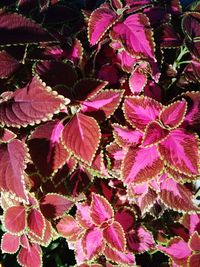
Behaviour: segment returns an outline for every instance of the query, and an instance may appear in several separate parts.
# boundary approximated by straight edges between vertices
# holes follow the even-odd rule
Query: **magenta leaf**
[[[0,147],[0,167],[1,165],[0,172],[0,188],[25,200],[27,199],[25,190],[24,179],[25,159],[26,161],[27,150],[24,144],[19,140],[15,139],[10,142],[11,143],[5,144],[1,144]]]
[[[101,7],[93,11],[89,19],[88,32],[89,41],[91,45],[94,45],[99,42],[99,41],[110,27],[111,27],[116,20],[117,18],[117,14],[110,9],[109,8]]]
[[[46,225],[45,224],[45,220],[43,216],[40,211],[36,210],[38,209],[33,208],[29,213],[27,217],[27,223],[29,231],[34,235],[35,235],[40,238],[43,238],[45,230]]]
[[[142,146],[149,146],[157,143],[162,141],[162,140],[166,138],[166,137],[169,133],[169,131],[161,126],[159,122],[155,121],[153,121],[148,124],[145,130],[144,137],[143,136]]]
[[[9,232],[14,234],[18,234],[23,232],[26,226],[26,212],[24,207],[22,206],[11,206],[13,207],[9,207],[5,212],[4,217],[4,223],[5,227]]]
[[[140,94],[144,88],[147,82],[147,75],[144,73],[140,71],[140,67],[136,67],[138,68],[135,68],[131,75],[129,79],[129,83],[130,89],[133,94]]]
[[[6,78],[13,74],[19,67],[20,65],[18,61],[5,51],[0,51],[0,78]]]
[[[4,143],[5,141],[5,143],[9,142],[15,138],[17,137],[17,135],[11,131],[5,128],[0,127],[0,142]]]
[[[106,246],[106,248],[104,250],[104,254],[106,257],[108,259],[114,262],[121,264],[127,264],[129,266],[134,266],[136,262],[135,263],[135,258],[133,253],[128,252],[126,253],[115,250],[108,246]]]
[[[0,13],[0,34],[2,38],[1,37],[0,45],[16,45],[29,44],[43,42],[51,42],[56,40],[43,28],[38,24],[31,20],[16,13],[11,13],[1,8]]]
[[[153,60],[155,60],[154,50],[153,33],[150,26],[148,18],[143,14],[141,13],[137,13],[139,14],[133,14],[129,16],[122,22],[115,24],[110,34],[112,39],[116,40],[121,42],[125,50],[129,53],[134,56],[137,56],[141,58],[147,58]]]
[[[77,158],[89,164],[91,164],[97,150],[98,149],[101,136],[100,130],[97,121],[93,118],[79,113],[74,116],[70,122],[66,124],[63,130],[62,134],[62,138],[63,142],[67,149],[68,150],[74,154]]]
[[[120,49],[117,54],[117,60],[118,60],[120,64],[120,68],[123,68],[121,69],[127,72],[130,73],[133,71],[134,66],[137,62],[137,59],[130,55],[124,50],[122,50]]]
[[[180,263],[184,263],[186,262],[188,257],[191,255],[191,251],[187,243],[180,238],[178,237],[174,237],[168,244],[168,246],[166,247],[159,245],[158,246],[159,250],[163,251],[164,252],[170,256],[175,262]]]
[[[109,247],[116,249],[121,252],[123,252],[125,249],[126,243],[125,234],[123,229],[120,223],[116,221],[113,222],[113,223],[109,225],[105,228],[103,230],[103,236],[107,243]]]
[[[180,172],[185,174],[194,175],[198,174],[198,164],[199,160],[198,149],[198,142],[196,136],[192,133],[186,132],[186,131],[182,129],[179,129],[171,131],[167,138],[159,144],[159,151],[162,157],[166,161],[167,165],[171,166]]]
[[[104,242],[102,232],[102,230],[96,227],[93,228],[89,229],[88,229],[82,238],[82,246],[86,256],[88,260],[90,260],[94,257],[98,255],[103,250],[104,246]]]
[[[160,189],[160,197],[163,202],[169,207],[175,210],[186,212],[197,210],[197,208],[192,202],[192,193],[183,185],[178,183],[174,180],[171,178],[169,178],[161,182]]]
[[[140,130],[144,130],[147,124],[152,121],[157,119],[162,108],[162,105],[158,102],[150,98],[146,97],[137,97],[131,96],[133,97],[127,97],[124,102],[124,113],[127,120],[132,126],[137,128]]]
[[[126,235],[127,241],[127,246],[129,250],[135,252],[142,253],[149,250],[154,248],[155,244],[152,234],[143,227],[141,225],[140,227],[136,229],[131,231]]]
[[[40,208],[43,215],[47,218],[54,218],[62,216],[64,212],[68,212],[72,207],[74,205],[73,201],[70,200],[66,197],[58,194],[52,193],[50,193],[41,198],[40,203]]]
[[[107,199],[100,195],[92,193],[92,201],[90,209],[90,215],[92,220],[96,225],[100,225],[110,219],[114,216],[114,212],[111,205],[110,204]]]
[[[118,107],[122,98],[124,91],[120,90],[104,90],[104,91],[93,97],[91,97],[89,101],[86,101],[82,102],[82,107],[81,111],[86,114],[94,117],[98,119],[98,120],[102,120],[110,117],[115,111]]]
[[[164,108],[160,114],[160,119],[163,123],[165,125],[171,128],[176,128],[180,126],[184,119],[186,113],[187,107],[186,101],[184,100],[180,101],[175,102],[168,106]]]
[[[29,249],[25,248],[22,247],[19,252],[17,256],[17,259],[18,263],[25,267],[42,267],[42,252],[40,246],[36,244],[30,244],[30,245]]]
[[[118,124],[114,124],[112,125],[114,129],[113,133],[115,140],[121,147],[128,146],[136,146],[141,143],[142,138],[143,134],[139,131],[137,130],[133,130],[126,127],[122,126]]]
[[[28,124],[32,124],[39,123],[43,120],[51,119],[54,113],[60,112],[61,107],[62,109],[66,103],[67,105],[70,101],[68,98],[65,102],[63,97],[59,95],[54,94],[58,94],[43,85],[42,81],[38,77],[34,77],[30,83],[22,89],[18,89],[13,93],[12,97],[12,101],[5,101],[0,104],[0,119],[1,123],[9,126],[18,127],[22,126],[26,127]]]
[[[8,233],[6,233],[2,236],[1,245],[1,251],[4,253],[8,253],[12,254],[16,253],[19,248],[20,244],[20,238],[19,236]]]
[[[160,159],[157,150],[155,146],[151,147],[145,148],[129,148],[127,153],[124,159],[122,167],[122,174],[123,180],[125,184],[136,183],[141,183],[149,180],[153,178],[158,175],[163,168],[163,163]]]

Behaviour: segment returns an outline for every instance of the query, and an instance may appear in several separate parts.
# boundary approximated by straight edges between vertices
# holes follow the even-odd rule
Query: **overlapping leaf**
[[[46,120],[52,118],[53,114],[59,111],[66,104],[70,102],[69,99],[65,101],[63,97],[52,91],[48,88],[35,76],[30,83],[25,87],[21,89],[17,89],[12,95],[9,100],[0,103],[0,122],[9,126],[18,127],[22,126],[26,126],[30,124],[40,123],[42,120]]]
[[[148,19],[145,15],[141,13],[136,13],[138,14],[133,14],[129,16],[122,22],[120,22],[114,25],[111,32],[111,38],[113,39],[121,42],[125,50],[132,55],[134,55],[143,58],[147,58],[153,60],[155,60],[154,50],[153,33],[150,26]]]
[[[89,40],[91,45],[95,45],[103,36],[105,33],[112,25],[116,20],[117,18],[117,14],[110,9],[108,8],[101,7],[101,8],[95,10],[91,15],[89,20],[88,33]]]
[[[0,36],[1,34],[0,46],[5,45],[23,44],[27,44],[43,42],[51,42],[56,40],[43,28],[38,24],[37,24],[33,21],[16,13],[12,13],[7,11],[1,8],[0,13]]]
[[[25,200],[27,199],[24,182],[24,174],[25,164],[27,152],[26,148],[23,142],[17,139],[16,139],[9,142],[11,143],[5,144],[1,144],[0,147],[0,166],[1,164],[0,173],[0,186],[1,190],[3,190],[15,195]]]
[[[63,142],[67,149],[73,153],[76,157],[84,161],[90,165],[98,148],[101,135],[97,121],[93,118],[80,113],[74,116],[65,126],[63,130],[62,137]]]

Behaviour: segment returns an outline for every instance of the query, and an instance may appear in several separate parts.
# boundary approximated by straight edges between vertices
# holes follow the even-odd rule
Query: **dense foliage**
[[[22,0],[14,1],[10,0],[0,2],[0,172],[2,237],[1,242],[1,253],[14,254],[14,258],[3,254],[2,259],[3,266],[13,266],[13,260],[26,267],[55,266],[100,267],[129,266],[147,266],[200,267],[200,210],[198,202],[198,183],[200,163],[199,141],[200,123],[200,4],[196,3],[184,9],[178,0],[118,0],[96,1]]]

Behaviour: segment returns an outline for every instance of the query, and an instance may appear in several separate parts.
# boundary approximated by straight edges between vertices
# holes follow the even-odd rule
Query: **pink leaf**
[[[65,215],[58,223],[56,226],[58,233],[67,238],[69,238],[75,235],[80,233],[80,227],[75,219],[70,215]]]
[[[164,108],[160,114],[160,119],[163,123],[165,125],[170,127],[171,128],[176,128],[182,123],[186,113],[187,107],[186,101],[184,100],[180,101],[175,102],[168,106]]]
[[[144,182],[143,184],[135,185],[133,184],[129,186],[130,193],[130,197],[133,198],[141,210],[142,215],[143,214],[149,210],[154,204],[157,198],[157,193],[146,184]]]
[[[182,224],[189,230],[189,234],[192,235],[196,230],[200,235],[200,214],[193,213],[195,214],[185,214],[182,220]]]
[[[133,94],[137,94],[141,93],[145,86],[147,82],[147,78],[146,74],[140,71],[140,67],[137,67],[132,73],[129,79],[129,83],[130,89]]]
[[[88,28],[88,33],[89,41],[91,45],[95,45],[103,36],[106,32],[113,24],[116,21],[117,17],[116,13],[111,10],[111,9],[102,7],[104,8],[99,8],[92,12],[91,16],[90,16]]]
[[[140,144],[142,139],[143,134],[139,131],[137,130],[133,130],[123,126],[116,124],[114,124],[112,125],[114,129],[113,134],[116,141],[119,145],[123,147],[126,146],[136,146]]]
[[[182,129],[179,129],[171,131],[167,138],[159,144],[159,151],[162,157],[166,161],[167,165],[170,165],[180,172],[191,175],[198,174],[198,164],[199,160],[198,149],[198,141],[195,135],[192,133],[187,132]]]
[[[157,119],[160,112],[162,108],[162,105],[158,102],[150,98],[146,97],[127,97],[124,102],[124,110],[125,116],[128,121],[132,126],[137,128],[140,130],[144,130],[147,124],[152,121]]]
[[[134,212],[129,208],[124,207],[122,208],[121,208],[116,212],[114,217],[115,219],[115,221],[119,222],[121,226],[122,226],[124,231],[126,232],[130,230],[134,227],[136,219],[135,216]]]
[[[120,67],[123,70],[129,73],[131,73],[133,70],[134,66],[137,62],[138,60],[134,57],[130,55],[124,50],[120,50],[122,49],[118,50],[117,57],[118,62],[119,60]]]
[[[91,116],[93,116],[99,120],[99,118],[103,120],[103,119],[108,118],[113,114],[118,107],[120,103],[124,91],[120,90],[112,90],[108,89],[110,90],[105,90],[97,95],[89,99],[91,100],[82,102],[82,112],[83,112]]]
[[[158,245],[159,250],[160,250],[166,253],[170,256],[171,256],[173,260],[178,261],[182,260],[180,261],[186,262],[188,257],[191,255],[191,251],[187,243],[180,238],[178,237],[174,237],[169,243],[167,247],[162,246]]]
[[[135,252],[142,253],[149,250],[154,248],[155,244],[152,234],[143,227],[141,225],[140,227],[136,229],[129,232],[126,237],[127,239],[127,245],[129,250]]]
[[[169,131],[168,130],[163,128],[157,121],[153,121],[148,124],[145,130],[145,133],[143,139],[142,146],[149,146],[157,143],[162,141],[162,140],[166,138],[166,137],[169,133]]]
[[[47,218],[55,218],[63,215],[64,212],[68,212],[72,207],[74,204],[74,202],[61,195],[53,193],[50,193],[46,195],[40,200],[40,208],[43,215]]]
[[[95,227],[96,228],[88,229],[82,238],[82,244],[83,250],[85,253],[88,260],[90,260],[94,257],[98,255],[103,250],[104,246],[104,242],[102,233],[101,229],[99,229]]]
[[[54,113],[58,112],[64,105],[70,102],[69,99],[65,102],[62,96],[56,96],[54,92],[50,90],[49,93],[49,88],[45,87],[42,82],[38,78],[34,77],[30,83],[22,89],[18,89],[13,93],[12,97],[12,101],[5,101],[0,104],[0,119],[1,123],[6,125],[15,127],[26,126],[30,124],[40,123],[43,120],[47,119],[51,119]]]
[[[1,251],[4,253],[8,253],[12,254],[16,253],[19,248],[20,244],[20,237],[18,236],[13,235],[9,233],[5,233],[2,237],[1,244]]]
[[[82,227],[88,229],[86,228],[91,228],[93,225],[93,223],[90,216],[90,206],[85,203],[79,203],[76,205],[77,209],[76,214],[76,218],[78,222]]]
[[[195,231],[190,239],[189,244],[189,245],[192,250],[198,252],[200,251],[200,235],[196,232]]]
[[[90,165],[92,161],[99,146],[101,135],[97,121],[95,119],[80,113],[75,115],[69,123],[64,127],[62,135],[62,138],[65,145],[76,157],[84,161]]]
[[[103,230],[103,236],[109,246],[122,252],[124,251],[126,244],[125,234],[123,229],[120,223],[116,221],[113,222],[113,223],[109,225],[105,228]]]
[[[136,183],[141,183],[149,180],[158,175],[163,168],[163,163],[159,158],[157,150],[155,146],[151,147],[145,148],[129,148],[127,153],[124,159],[122,169],[122,174],[123,180],[125,184]]]
[[[11,141],[18,136],[15,135],[17,134],[15,134],[11,131],[5,128],[1,128],[0,126],[0,142],[4,142],[2,143],[6,142],[6,143]]]
[[[142,58],[147,58],[155,60],[154,49],[153,34],[151,29],[150,26],[148,18],[143,14],[141,13],[137,13],[139,14],[133,14],[129,16],[122,22],[116,24],[113,28],[111,32],[111,38],[115,40],[120,41],[124,47],[125,50],[132,55],[134,55],[138,56]]]
[[[134,266],[136,264],[134,255],[133,254],[133,253],[128,252],[126,253],[115,250],[108,246],[106,246],[106,248],[104,250],[104,254],[106,258],[114,262],[121,264],[126,264],[130,266]]]
[[[178,183],[174,180],[171,178],[169,178],[161,182],[161,189],[160,196],[162,201],[169,207],[175,210],[186,212],[192,211],[193,210],[197,210],[197,209],[192,202],[192,193],[183,185]]]
[[[23,174],[25,166],[26,155],[27,151],[25,145],[19,140],[12,140],[11,142],[6,145],[7,144],[1,144],[0,147],[0,167],[1,165],[0,172],[0,188],[3,190],[7,191],[16,195],[17,196],[26,200],[27,199],[25,191],[24,181]]]
[[[79,238],[79,240],[78,238],[75,244],[75,257],[77,264],[81,264],[82,265],[81,263],[85,264],[83,262],[87,260],[86,254],[85,253],[83,249],[82,243],[82,239]]]
[[[11,206],[13,207],[9,207],[5,212],[4,217],[4,224],[6,229],[10,232],[14,234],[18,234],[24,231],[24,230],[26,226],[26,215],[25,208],[22,206]]]
[[[92,200],[90,210],[90,215],[92,219],[92,220],[96,225],[100,225],[110,219],[114,216],[114,213],[112,207],[108,201],[107,199],[100,195],[93,193],[92,196]]]
[[[6,78],[8,77],[19,68],[20,64],[19,65],[18,61],[5,51],[0,51],[0,78]]]
[[[19,263],[20,264],[25,267],[42,267],[42,252],[40,246],[39,246],[36,244],[30,244],[30,248],[29,249],[23,248],[21,248],[17,256],[17,260]]]
[[[35,43],[44,42],[51,42],[56,40],[41,26],[42,25],[37,24],[33,21],[16,13],[11,13],[5,10],[6,9],[1,9],[0,12],[0,34],[1,36],[0,45],[14,45],[18,44],[18,45]]]
[[[27,217],[27,222],[29,231],[35,235],[41,238],[43,238],[46,225],[45,224],[45,220],[41,213],[41,212],[34,208],[30,211],[30,212]]]

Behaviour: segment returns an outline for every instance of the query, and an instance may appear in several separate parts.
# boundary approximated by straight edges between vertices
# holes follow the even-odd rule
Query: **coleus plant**
[[[147,266],[155,266],[154,255],[161,255],[160,265],[179,267],[191,266],[196,267],[200,266],[200,210],[198,202],[199,189],[198,185],[200,162],[199,141],[200,119],[200,57],[199,53],[200,41],[200,9],[198,3],[186,11],[178,0],[138,1],[129,0],[85,1],[21,1],[2,1],[0,12],[0,171],[2,237],[1,248],[3,253],[16,254],[16,261],[23,267],[39,267],[46,264],[45,256],[51,257],[51,244],[55,242],[59,248],[63,237],[68,247],[68,251],[74,250],[77,267]],[[53,266],[67,266],[58,254],[53,260]],[[147,259],[148,265],[142,264],[141,255]],[[42,256],[45,246],[47,252]]]

